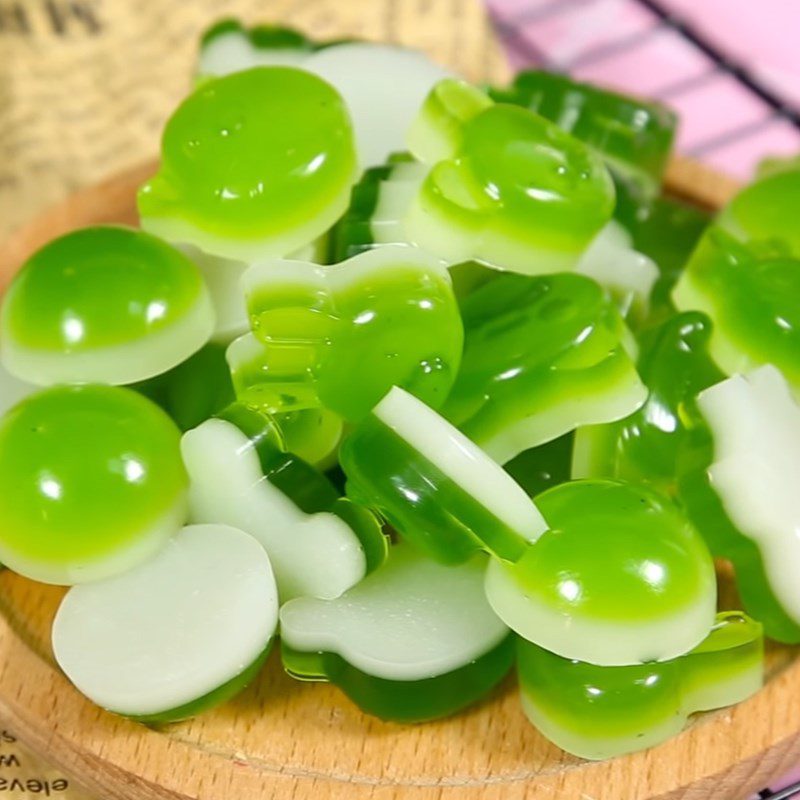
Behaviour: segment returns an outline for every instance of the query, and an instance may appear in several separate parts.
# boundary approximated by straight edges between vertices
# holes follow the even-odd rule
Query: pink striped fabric
[[[487,0],[515,68],[536,65],[570,73],[576,77],[633,93],[659,98],[677,110],[682,117],[677,149],[744,180],[749,178],[758,160],[767,155],[793,155],[800,150],[800,61],[796,41],[800,25],[800,2],[793,0],[667,0]]]

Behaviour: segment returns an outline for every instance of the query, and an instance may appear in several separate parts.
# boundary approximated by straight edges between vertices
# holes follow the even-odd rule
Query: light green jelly
[[[614,204],[614,184],[601,158],[553,123],[523,108],[502,104],[492,104],[475,114],[480,107],[471,97],[475,90],[467,85],[460,93],[455,83],[446,94],[438,93],[437,114],[426,104],[415,127],[417,140],[428,138],[429,147],[415,147],[423,157],[430,151],[438,157],[403,222],[411,240],[451,263],[476,259],[496,268],[531,274],[571,270],[586,247],[612,215]],[[453,114],[445,115],[439,107],[444,103],[453,107]],[[454,126],[464,118],[459,136]]]
[[[563,74],[539,70],[526,70],[517,74],[509,88],[491,89],[490,94],[496,101],[520,105],[549,119],[600,153],[613,171],[632,183],[641,195],[652,198],[658,194],[663,173],[671,152],[677,125],[677,117],[670,109],[658,103],[645,101],[574,80]]]
[[[328,680],[341,688],[362,710],[385,719],[406,722],[420,722],[448,715],[480,699],[507,674],[514,660],[514,638],[492,612],[481,589],[487,557],[480,556],[457,567],[436,564],[405,543],[391,546],[386,563],[336,600],[320,600],[307,597],[289,601],[281,609],[281,648],[285,669],[300,680]]]
[[[630,416],[615,423],[582,427],[576,434],[572,472],[573,478],[615,478],[652,484],[672,497],[676,495],[680,476],[681,452],[690,442],[686,426],[686,410],[699,392],[724,377],[708,356],[708,343],[712,333],[712,325],[707,316],[698,312],[685,312],[676,315],[658,327],[642,334],[638,370],[649,391],[646,403]]]
[[[347,477],[347,493],[358,503],[378,510],[405,539],[437,561],[457,565],[483,549],[503,559],[514,560],[524,554],[527,543],[537,537],[546,527],[533,502],[519,485],[481,450],[434,411],[400,389],[393,389],[365,420],[358,424],[344,441],[340,450],[340,463]]]
[[[631,337],[613,303],[596,282],[581,275],[559,274],[548,276],[503,275],[473,291],[461,304],[465,333],[465,345],[461,368],[442,413],[498,462],[505,463],[527,449],[549,442],[581,425],[625,418],[645,401],[646,391],[624,346]]]
[[[181,253],[150,234],[120,226],[98,226],[78,230],[55,239],[31,256],[16,276],[3,298],[0,322],[0,350],[6,369],[24,380],[41,385],[65,382],[131,383],[163,373],[188,358],[208,340],[214,327],[214,315],[205,285],[196,267]]]
[[[716,224],[743,242],[766,240],[777,240],[786,245],[794,257],[800,257],[800,231],[798,231],[796,210],[800,201],[800,170],[784,170],[760,178],[737,193],[716,217]]]
[[[710,632],[716,605],[716,581],[713,562],[704,542],[678,507],[663,495],[641,485],[599,480],[565,483],[539,495],[535,501],[550,529],[538,538],[515,563],[491,562],[487,574],[486,592],[496,613],[522,637],[561,656],[606,666],[616,666],[671,659],[695,647]]]
[[[402,387],[435,408],[442,405],[455,379],[461,358],[463,328],[446,267],[417,249],[397,245],[369,250],[340,264],[324,267],[298,262],[265,262],[254,267],[244,276],[254,337],[262,342],[262,348],[240,353],[241,344],[234,343],[228,353],[237,386],[245,386],[264,410],[273,413],[296,411],[321,406],[354,423],[363,418],[394,384]]]
[[[96,385],[51,388],[26,399],[5,415],[0,424],[0,561],[19,573],[42,582],[69,585],[108,577],[137,565],[156,551],[185,522],[187,478],[180,456],[178,430],[162,410],[140,395],[127,389]]]
[[[715,223],[705,232],[671,295],[679,310],[697,310],[705,312],[714,322],[709,351],[721,370],[728,375],[747,372],[762,364],[772,364],[779,368],[796,391],[800,386],[800,259],[789,253],[787,242],[779,238],[744,243]]]
[[[328,229],[347,206],[351,184],[357,172],[352,128],[346,107],[335,89],[317,76],[293,67],[257,67],[204,82],[175,111],[163,131],[161,171],[139,189],[138,204],[143,226],[173,241],[190,243],[214,255],[251,262],[264,257],[283,256],[311,242]]]
[[[738,612],[721,612],[707,638],[686,655],[669,661],[618,667],[600,667],[560,657],[522,639],[518,640],[518,669],[523,710],[539,731],[561,748],[580,757],[596,760],[610,758],[651,747],[679,733],[685,726],[690,714],[739,703],[762,687],[764,646],[761,624]]]

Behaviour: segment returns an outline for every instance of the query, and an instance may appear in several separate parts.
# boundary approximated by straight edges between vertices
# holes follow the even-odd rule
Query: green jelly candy
[[[498,462],[505,463],[523,451],[552,440],[582,425],[625,418],[646,400],[646,391],[624,346],[630,336],[615,307],[597,283],[584,276],[566,273],[547,276],[502,275],[478,289],[461,302],[466,339],[461,369],[442,413]]]
[[[790,643],[800,643],[800,592],[795,569],[800,553],[797,531],[800,524],[800,505],[797,488],[800,477],[800,410],[783,376],[769,364],[746,375],[729,378],[700,393],[696,403],[701,417],[694,420],[692,457],[681,480],[680,496],[694,523],[716,556],[730,560],[735,570],[738,589],[745,609],[763,623],[767,637]]]
[[[249,265],[244,262],[208,254],[193,245],[183,244],[177,246],[197,266],[203,277],[214,307],[216,322],[212,339],[216,343],[228,344],[249,330],[249,323],[242,285],[242,278]],[[327,253],[328,243],[325,235],[292,253],[289,258],[324,263]]]
[[[721,370],[728,375],[749,371],[763,364],[773,364],[781,370],[795,390],[800,389],[800,259],[787,254],[785,242],[777,239],[744,245],[718,225],[712,225],[702,237],[673,293],[673,299],[678,309],[704,311],[711,319],[714,326],[710,342],[710,353]]]
[[[676,312],[671,299],[671,293],[700,237],[711,219],[709,212],[673,198],[659,197],[647,202],[642,202],[624,189],[624,184],[617,183],[617,204],[615,210],[615,220],[621,223],[630,234],[632,247],[638,252],[647,257],[657,266],[659,274],[650,294],[648,318],[641,322],[641,327],[650,327],[666,320]]]
[[[520,105],[550,120],[597,151],[614,171],[636,185],[642,195],[652,197],[658,194],[664,170],[671,153],[677,125],[677,117],[672,110],[661,104],[624,95],[589,84],[575,81],[563,74],[537,70],[527,70],[519,73],[509,87],[490,89],[490,95],[498,102]]]
[[[266,658],[278,624],[278,597],[270,563],[260,544],[244,532],[222,525],[196,525],[181,529],[156,556],[119,576],[72,588],[63,599],[53,623],[52,642],[56,660],[69,679],[86,696],[101,707],[149,724],[162,724],[192,717],[234,696],[256,677]]]
[[[428,170],[426,166],[414,160],[408,153],[393,153],[385,164],[367,169],[353,189],[348,209],[331,231],[330,263],[344,261],[366,250],[386,244],[410,244],[403,225],[403,219]]]
[[[503,469],[434,410],[396,386],[351,433],[343,442],[340,452],[340,463],[347,477],[347,493],[357,502],[376,509],[409,541],[436,560],[446,563],[464,562],[482,549],[505,559],[514,560],[524,552],[527,544],[547,528],[534,503]]]
[[[183,432],[195,427],[229,405],[235,399],[231,377],[225,356],[226,348],[221,344],[210,342],[185,361],[162,375],[130,387],[147,397],[165,410]]]
[[[757,164],[756,177],[760,179],[772,176],[779,173],[800,170],[800,154],[796,154],[791,156],[772,156],[764,158]]]
[[[27,577],[47,583],[68,585],[101,579],[125,571],[152,556],[185,521],[187,480],[179,449],[179,432],[163,411],[144,397],[127,389],[97,385],[52,388],[29,397],[7,412],[0,425],[0,562]]]
[[[39,385],[72,382],[133,383],[162,373],[188,358],[208,340],[214,326],[214,313],[202,277],[193,264],[181,253],[149,234],[119,226],[96,226],[75,231],[55,239],[31,256],[18,272],[4,296],[0,316],[0,355],[7,370],[22,380]]]
[[[691,714],[736,704],[756,693],[762,687],[764,646],[761,624],[738,612],[721,613],[707,638],[686,655],[664,662],[625,666],[602,667],[563,658],[523,640],[518,640],[518,668],[523,709],[530,720],[549,740],[573,755],[594,760],[607,759],[654,746],[681,732]]]
[[[716,224],[738,239],[743,242],[773,241],[781,243],[787,247],[792,256],[800,259],[800,231],[798,231],[796,209],[800,203],[800,171],[790,169],[760,179],[741,190],[722,210],[716,218]]]
[[[524,451],[504,465],[504,469],[525,491],[533,499],[542,492],[570,479],[573,449],[575,436],[572,432],[543,445]]]
[[[209,420],[183,436],[181,448],[190,479],[190,516],[196,522],[228,524],[248,532],[258,540],[270,556],[282,602],[297,596],[336,597],[363,578],[366,572],[384,559],[386,544],[377,519],[369,512],[342,498],[325,477],[304,461],[285,451],[279,431],[268,417],[234,404],[215,419]]]
[[[225,75],[259,66],[300,66],[316,48],[316,44],[294,28],[276,25],[257,25],[247,28],[238,19],[223,19],[214,24],[203,33],[201,38],[196,73],[201,77]]]
[[[712,330],[709,318],[698,312],[684,312],[673,317],[641,338],[642,346],[638,362],[639,373],[649,392],[646,403],[630,416],[615,423],[580,428],[576,435],[572,475],[576,478],[615,478],[652,484],[667,494],[676,496],[683,451],[690,439],[686,424],[686,409],[700,391],[717,382],[723,377],[708,355],[708,345]]]
[[[356,163],[352,129],[345,104],[334,88],[313,74],[290,67],[258,67],[205,82],[179,106],[165,126],[162,142],[161,171],[139,190],[138,204],[143,226],[169,240],[192,244],[209,254],[249,262],[263,258],[284,256],[316,239],[332,225],[347,206]]]
[[[258,263],[244,276],[253,333],[264,345],[254,350],[249,345],[233,343],[228,355],[238,392],[240,381],[252,387],[262,408],[272,413],[323,407],[353,422],[363,418],[393,385],[400,385],[434,407],[442,405],[455,379],[461,357],[463,330],[447,269],[435,259],[417,248],[389,246],[368,251],[340,264],[324,267],[301,262],[277,261]]]
[[[318,405],[318,400],[313,393],[306,392],[295,405],[306,406],[297,410],[279,412],[274,410],[285,405],[285,397],[277,399],[271,373],[276,367],[270,350],[251,333],[247,333],[231,344],[226,353],[229,369],[237,399],[240,403],[255,411],[269,415],[279,427],[286,445],[286,449],[313,464],[326,465],[335,455],[344,431],[343,421],[340,416]]]
[[[618,666],[671,659],[684,654],[708,635],[715,616],[716,581],[712,559],[702,539],[679,509],[670,500],[647,487],[612,481],[591,480],[563,484],[539,495],[535,501],[550,529],[539,537],[515,563],[490,562],[485,591],[497,615],[522,637],[561,656],[603,666]]]
[[[453,116],[457,119],[466,95],[471,98],[474,89],[459,90],[452,84],[443,100],[456,109],[451,116],[430,112],[427,102],[417,126],[417,138],[429,140],[432,151],[440,154],[442,141],[454,146],[451,152],[434,162],[404,221],[409,240],[453,264],[475,258],[495,268],[530,274],[539,274],[573,269],[587,246],[613,214],[614,186],[603,161],[583,144],[547,120],[522,108],[504,104],[491,105],[463,122],[458,136],[453,133]],[[421,125],[428,129],[425,137],[418,131]],[[477,104],[467,100],[471,114]],[[415,154],[427,151],[418,145]]]
[[[403,543],[391,547],[387,563],[335,600],[300,598],[283,605],[280,616],[282,656],[288,673],[302,680],[328,680],[336,685],[365,712],[393,721],[418,722],[449,715],[480,699],[508,673],[514,660],[513,638],[488,605],[482,588],[487,559],[481,555],[457,567],[441,566]]]

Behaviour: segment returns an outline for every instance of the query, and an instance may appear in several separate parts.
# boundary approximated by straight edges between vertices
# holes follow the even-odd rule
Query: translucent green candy
[[[404,221],[410,240],[451,263],[477,259],[492,267],[531,274],[571,270],[592,239],[610,218],[615,204],[613,182],[601,159],[584,145],[547,120],[523,108],[500,104],[487,106],[470,86],[449,80],[433,89],[408,140],[413,154],[433,166]]]
[[[183,457],[190,477],[190,511],[193,521],[228,524],[250,533],[260,542],[270,556],[282,601],[305,595],[329,598],[336,597],[363,578],[367,571],[383,560],[386,544],[378,523],[371,513],[340,497],[325,477],[308,464],[285,450],[279,431],[268,417],[234,404],[215,419],[209,420],[184,435],[182,442]]]
[[[446,567],[426,558],[405,543],[391,547],[387,563],[340,597],[330,601],[299,597],[281,608],[281,647],[285,667],[292,676],[305,680],[330,680],[364,711],[388,720],[418,722],[448,715],[480,699],[508,673],[514,658],[513,638],[488,605],[482,587],[486,561],[482,555],[456,567]]]
[[[800,258],[800,233],[798,229],[796,209],[800,203],[800,171],[789,170],[764,177],[741,190],[723,209],[717,217],[716,224],[742,241],[773,241],[783,243],[794,257]]]
[[[536,70],[519,72],[510,87],[489,89],[495,101],[520,105],[550,120],[600,153],[613,170],[636,185],[642,195],[652,197],[658,194],[663,173],[670,155],[677,125],[676,113],[661,104],[612,92],[590,84],[576,82],[563,74]]]
[[[236,695],[256,677],[266,658],[277,626],[278,597],[269,559],[258,543],[244,532],[222,525],[195,525],[180,530],[154,557],[118,576],[74,587],[65,596],[53,622],[52,643],[57,662],[76,687],[99,706],[149,724],[162,724],[192,717]]]
[[[716,582],[712,559],[704,543],[677,506],[654,490],[634,484],[599,480],[565,483],[538,496],[535,501],[550,529],[533,542],[513,564],[492,560],[487,573],[486,589],[489,602],[502,620],[522,637],[561,656],[606,667],[672,659],[687,652],[708,635],[715,616]]]
[[[347,206],[356,163],[352,129],[345,104],[334,88],[313,74],[290,67],[259,67],[206,81],[179,106],[165,126],[162,142],[161,171],[140,189],[138,203],[143,226],[171,241],[193,244],[209,254],[250,262],[261,258],[283,256],[311,242],[329,228]]]
[[[442,405],[453,383],[461,357],[463,330],[447,269],[431,256],[413,247],[388,246],[363,253],[343,263],[326,267],[301,262],[281,261],[262,262],[249,270],[244,279],[253,333],[261,345],[253,339],[235,341],[228,353],[238,397],[269,412],[290,412],[323,406],[350,421],[361,420],[393,385],[402,386],[432,406]]]
[[[704,535],[714,555],[731,560],[744,608],[763,623],[766,635],[783,642],[800,643],[800,589],[796,569],[800,553],[797,531],[800,526],[800,501],[797,494],[800,477],[800,409],[779,371],[768,364],[745,376],[734,376],[702,392],[696,402],[701,416],[693,427],[693,449],[680,488],[682,500],[698,530]]]
[[[782,239],[766,240],[744,244],[718,225],[712,225],[702,237],[673,293],[673,300],[680,310],[703,310],[715,324],[710,342],[710,353],[722,371],[729,375],[745,372],[763,364],[773,364],[781,370],[795,389],[800,389],[800,259],[788,254]]]
[[[207,341],[214,327],[214,313],[200,273],[185,256],[151,235],[120,226],[101,226],[82,229],[59,237],[40,249],[23,265],[3,297],[0,324],[0,354],[8,371],[25,381],[40,385],[70,382],[132,383],[164,372],[189,357]]]
[[[10,410],[0,423],[0,562],[30,578],[48,583],[76,584],[112,576],[148,559],[185,521],[187,479],[179,452],[179,431],[164,413],[143,396],[126,389],[97,385],[53,388],[31,396]]]
[[[366,170],[359,181],[353,186],[349,208],[331,231],[331,259],[333,263],[344,261],[364,251],[380,245],[391,244],[409,244],[402,221],[411,202],[427,172],[427,167],[413,159],[408,153],[394,153],[385,164]]]
[[[706,639],[684,656],[663,662],[628,666],[602,667],[563,658],[523,640],[518,640],[518,666],[522,704],[526,714],[539,731],[561,748],[579,757],[596,760],[610,758],[654,746],[679,733],[692,713],[715,709],[741,702],[759,690],[763,683],[763,636],[760,624],[737,611],[718,614],[716,623]]]
[[[581,425],[615,420],[628,416],[646,400],[646,391],[624,346],[630,337],[615,307],[597,283],[583,276],[567,273],[547,276],[502,275],[474,291],[461,303],[466,339],[460,372],[442,413],[498,462],[504,463],[523,451],[552,440]]]
[[[637,368],[649,391],[646,403],[630,416],[616,423],[580,428],[576,434],[572,474],[576,478],[615,478],[652,484],[669,495],[676,495],[683,448],[687,446],[689,437],[686,427],[686,406],[693,402],[698,393],[723,377],[708,355],[708,344],[712,329],[710,321],[703,313],[686,312],[677,315],[641,337],[642,346]]]
[[[399,388],[393,388],[365,420],[356,426],[343,443],[340,452],[340,463],[347,477],[347,493],[357,502],[376,509],[408,540],[435,559],[445,563],[461,563],[482,549],[505,559],[514,560],[524,552],[527,544],[547,528],[531,499],[503,470],[472,442],[421,401]]]
[[[659,270],[659,275],[649,297],[649,313],[647,319],[641,322],[641,327],[658,324],[673,315],[675,311],[670,295],[701,235],[711,219],[709,212],[672,198],[659,197],[644,203],[618,182],[615,220],[621,223],[631,235],[631,245],[635,250],[652,260]]]

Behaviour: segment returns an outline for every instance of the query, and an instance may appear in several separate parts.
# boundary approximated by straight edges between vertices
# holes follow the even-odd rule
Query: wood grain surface
[[[258,681],[236,700],[201,718],[155,731],[103,712],[81,697],[55,668],[49,642],[50,624],[63,590],[35,584],[6,571],[0,574],[0,716],[28,746],[71,775],[102,800],[142,800],[188,798],[207,800],[313,800],[516,800],[524,798],[569,800],[739,800],[800,760],[800,666],[790,648],[772,648],[766,689],[737,708],[699,717],[683,735],[653,750],[605,763],[591,764],[565,754],[539,736],[523,717],[512,680],[483,703],[451,719],[422,726],[387,724],[363,715],[333,687],[296,683],[284,675],[274,656]],[[455,0],[350,0],[346,2],[272,0],[268,17],[301,25],[312,35],[357,35],[420,46],[474,79],[502,79],[504,67],[478,3]],[[134,189],[154,168],[150,163],[81,192],[30,222],[0,248],[0,287],[28,253],[60,232],[95,222],[134,222]],[[718,206],[734,190],[733,182],[696,165],[678,161],[670,168],[669,185],[674,192],[710,207]],[[175,93],[174,78],[168,79],[169,95]]]

